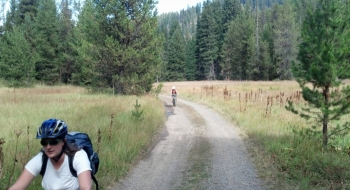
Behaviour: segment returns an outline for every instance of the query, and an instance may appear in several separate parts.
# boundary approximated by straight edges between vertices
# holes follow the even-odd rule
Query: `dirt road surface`
[[[170,96],[159,96],[163,100],[167,111],[166,113],[168,117],[165,127],[160,135],[157,142],[147,156],[136,164],[128,175],[117,183],[113,189],[138,190],[178,190],[183,189],[224,190],[260,190],[264,189],[261,182],[257,176],[253,165],[244,145],[240,131],[235,127],[226,122],[224,118],[207,107],[191,102],[179,98],[176,107],[172,107]]]

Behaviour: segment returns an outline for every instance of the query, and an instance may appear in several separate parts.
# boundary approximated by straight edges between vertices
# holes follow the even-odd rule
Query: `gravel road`
[[[248,154],[238,129],[226,122],[224,118],[207,107],[178,98],[178,105],[172,108],[170,96],[159,96],[164,102],[168,117],[165,127],[160,135],[156,144],[146,157],[133,167],[128,176],[118,182],[112,189],[139,190],[167,190],[188,189],[219,190],[223,189],[232,190],[260,190],[264,189]]]

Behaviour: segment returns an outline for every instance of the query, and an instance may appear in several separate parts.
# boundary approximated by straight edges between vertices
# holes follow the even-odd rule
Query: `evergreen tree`
[[[31,52],[31,48],[24,35],[23,31],[20,27],[14,26],[12,30],[6,33],[0,40],[0,77],[6,81],[8,85],[12,87],[31,86],[34,81],[35,71],[35,67],[36,55]]]
[[[273,25],[271,21],[272,13],[271,9],[266,11],[265,12],[266,22],[262,28],[262,32],[261,39],[265,45],[264,50],[262,50],[261,54],[266,54],[266,56],[264,56],[266,65],[267,67],[267,74],[268,78],[265,80],[273,80],[277,78],[278,78],[277,70],[275,64],[274,44],[273,35]]]
[[[235,75],[233,70],[235,51],[233,48],[234,44],[236,41],[236,37],[239,37],[235,35],[234,36],[233,29],[231,32],[231,25],[229,25],[228,31],[225,36],[225,40],[223,46],[221,54],[222,62],[221,61],[222,74],[224,78],[224,80],[230,80],[234,78],[233,76]],[[236,47],[239,45],[238,43]],[[238,68],[235,69],[239,70]],[[234,23],[234,21],[231,22]]]
[[[172,36],[169,42],[168,52],[167,73],[167,80],[170,81],[181,81],[185,79],[185,66],[186,56],[184,40],[180,30],[180,28],[177,21],[174,22],[177,23],[177,27],[175,27],[175,31],[172,34]]]
[[[276,66],[277,70],[278,78],[284,80],[292,79],[291,66],[293,61],[295,61],[298,50],[297,47],[298,47],[299,31],[298,26],[295,21],[295,17],[294,12],[292,6],[288,2],[283,5],[277,5],[273,7],[276,12],[276,18],[273,23],[274,33],[274,52],[276,60]]]
[[[249,39],[247,49],[248,56],[246,70],[247,80],[268,80],[269,78],[269,70],[270,56],[268,50],[268,43],[265,41],[260,41],[258,48],[256,45],[256,39],[255,34],[252,34]],[[258,50],[256,49],[259,48]]]
[[[36,64],[36,75],[37,80],[41,81],[47,84],[56,84],[61,82],[62,72],[62,66],[59,60],[58,52],[60,44],[59,36],[58,21],[56,6],[54,0],[42,0],[39,2],[39,6],[37,10],[37,16],[35,19],[34,29],[35,39],[34,38],[35,45],[35,49],[41,57]]]
[[[256,46],[256,38],[254,33],[253,33],[249,36],[247,45],[247,57],[246,74],[246,79],[249,80],[258,80],[259,78],[260,71],[259,66],[259,60],[258,55],[259,47]]]
[[[218,58],[218,63],[220,66],[220,74],[222,79],[229,80],[230,78],[230,72],[231,66],[226,64],[231,61],[227,60],[231,58],[226,58],[226,62],[224,57],[222,57],[224,54],[223,49],[225,41],[225,37],[227,34],[230,23],[236,18],[240,11],[240,5],[238,1],[236,0],[225,0],[223,1],[222,10],[222,30],[220,34],[220,38],[219,47],[220,47],[219,51],[220,53]]]
[[[91,90],[97,90],[106,86],[100,76],[97,65],[99,60],[99,47],[103,45],[104,34],[102,33],[105,32],[99,28],[101,28],[100,24],[102,19],[100,19],[100,15],[97,11],[94,6],[94,0],[87,0],[84,4],[82,11],[78,18],[79,21],[74,29],[74,34],[76,37],[73,42],[74,46],[78,54],[75,58],[75,63],[73,69],[72,77],[72,81],[74,84],[81,85],[90,89]]]
[[[198,54],[200,67],[203,69],[205,79],[214,80],[216,79],[216,71],[215,71],[219,50],[218,42],[219,36],[219,26],[220,22],[215,18],[217,18],[214,14],[214,6],[209,2],[204,3],[204,8],[200,18],[200,26],[198,26],[197,34],[198,36]]]
[[[18,18],[17,22],[18,24],[23,23],[26,16],[30,16],[29,17],[30,20],[34,20],[34,19],[37,15],[37,9],[39,5],[39,1],[42,1],[40,0],[19,0],[18,11]]]
[[[301,28],[302,22],[305,18],[307,13],[307,7],[311,6],[314,7],[315,7],[319,0],[300,0],[296,1],[292,0],[285,0],[285,3],[292,4],[294,7],[295,15],[297,15],[297,23],[299,28]]]
[[[250,35],[247,48],[248,57],[247,62],[246,72],[248,80],[267,80],[269,79],[270,55],[268,49],[268,44],[266,40],[262,38],[264,31],[261,31],[264,27],[265,24],[263,14],[259,10],[260,5],[256,5],[255,11],[254,12],[252,18],[255,18],[254,24],[251,19],[251,25],[255,28],[255,32]]]
[[[259,60],[259,71],[260,71],[259,75],[258,80],[268,81],[270,77],[269,73],[271,66],[271,59],[269,49],[269,42],[265,40],[262,40],[260,44],[260,52],[259,56],[260,56],[258,60]]]
[[[239,0],[224,0],[223,7],[223,23],[222,21],[223,27],[223,34],[226,34],[228,30],[229,24],[230,24],[232,20],[234,20],[239,13],[240,11],[240,5],[238,1]]]
[[[35,53],[34,49],[36,45],[34,41],[34,30],[33,32],[34,24],[34,19],[37,15],[38,0],[11,0],[10,3],[10,10],[8,11],[4,29],[6,31],[11,31],[13,26],[17,26],[22,28],[25,33],[24,33],[27,40],[31,46],[31,50],[34,54]]]
[[[205,37],[203,33],[201,32],[202,28],[202,26],[201,21],[200,16],[197,21],[197,30],[195,43],[195,50],[196,66],[197,74],[196,78],[197,80],[201,80],[205,79],[204,74],[204,68],[202,63],[203,61],[201,56],[200,55],[201,51],[200,50],[200,45],[199,40],[200,42],[201,38]],[[198,7],[196,7],[197,12],[198,11]]]
[[[186,73],[186,80],[187,80],[191,81],[196,80],[197,73],[195,72],[197,71],[196,68],[195,49],[195,46],[196,42],[194,37],[193,39],[188,42],[187,45],[186,56],[186,58],[187,56],[185,69]]]
[[[217,38],[217,42],[216,47],[217,45],[217,50],[215,55],[214,66],[214,72],[215,74],[214,79],[222,79],[221,72],[222,69],[221,68],[220,64],[221,60],[220,53],[222,50],[222,45],[224,41],[224,28],[225,24],[223,22],[223,11],[222,6],[219,1],[214,1],[212,4],[212,9],[215,20],[216,28],[215,34]]]
[[[95,8],[95,18],[92,20],[97,21],[96,27],[98,27],[97,31],[92,31],[97,33],[86,32],[85,39],[87,45],[90,44],[94,46],[96,52],[93,56],[93,69],[97,73],[94,84],[104,88],[113,88],[117,93],[124,94],[138,94],[150,91],[152,87],[152,83],[156,80],[156,70],[157,66],[160,62],[161,38],[157,32],[157,16],[155,12],[155,1],[151,0],[121,1],[117,0],[111,0],[107,1],[94,1],[93,8]],[[87,26],[82,27],[87,29]]]
[[[14,25],[18,24],[19,17],[18,10],[18,4],[16,0],[11,0],[10,3],[10,8],[8,12],[6,14],[6,20],[4,26],[4,31],[11,31]]]
[[[69,7],[73,5],[71,4],[73,3],[68,0],[62,0],[60,6],[61,4],[60,9],[61,11],[59,15],[59,36],[60,42],[58,58],[59,58],[59,62],[63,65],[62,66],[60,70],[61,76],[61,81],[67,84],[71,79],[72,74],[74,69],[75,57],[77,53],[73,46],[72,41],[74,41],[75,36],[74,35],[74,23],[72,20],[72,9]]]
[[[302,109],[296,109],[292,103],[289,104],[288,109],[308,120],[313,119],[315,124],[311,130],[317,131],[318,125],[322,125],[323,145],[327,146],[329,136],[336,134],[341,134],[348,131],[350,124],[347,120],[341,120],[342,116],[350,113],[350,87],[347,85],[341,86],[341,79],[348,78],[350,71],[350,66],[347,59],[349,56],[349,39],[350,31],[348,25],[349,21],[349,2],[343,4],[341,0],[320,0],[316,8],[310,9],[304,21],[301,36],[302,41],[299,51],[299,59],[300,63],[294,66],[293,73],[301,87],[304,100],[309,103]]]
[[[180,11],[179,17],[179,21],[181,30],[184,37],[185,42],[187,42],[194,38],[195,32],[196,34],[195,24],[197,21],[197,16],[195,12],[195,7],[189,7],[185,10]]]
[[[228,31],[225,37],[225,42],[223,45],[223,49],[222,54],[223,60],[222,64],[223,70],[224,75],[227,80],[231,79],[236,80],[247,80],[248,78],[247,69],[248,71],[249,45],[249,39],[253,33],[254,29],[253,21],[251,17],[250,12],[246,11],[242,11],[240,15],[238,15],[236,19],[230,23]]]

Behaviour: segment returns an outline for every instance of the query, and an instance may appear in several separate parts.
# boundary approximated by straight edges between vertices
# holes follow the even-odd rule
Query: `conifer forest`
[[[275,80],[295,80],[292,70],[300,67],[300,62],[306,63],[305,58],[316,56],[325,56],[318,53],[324,47],[310,44],[313,38],[324,36],[340,48],[341,55],[347,63],[350,57],[347,46],[341,45],[348,42],[350,0],[207,0],[177,12],[158,14],[156,6],[158,0],[0,0],[0,77],[3,84],[12,87],[29,87],[38,83],[48,85],[66,84],[83,86],[92,91],[112,91],[117,94],[139,94],[150,91],[154,82],[171,81],[226,80],[270,81]],[[314,16],[320,8],[330,21],[330,25],[320,17]],[[323,5],[331,2],[334,9],[325,9]],[[338,30],[330,37],[329,28]],[[4,6],[7,1],[11,7],[5,11]],[[346,72],[338,78],[348,78]],[[306,47],[300,52],[301,46]],[[312,22],[305,22],[312,18]],[[302,46],[307,42],[308,46]]]

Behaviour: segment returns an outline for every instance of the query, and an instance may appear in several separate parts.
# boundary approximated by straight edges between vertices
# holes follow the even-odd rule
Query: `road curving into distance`
[[[160,97],[164,104],[168,118],[165,126],[163,130],[159,135],[158,140],[146,156],[137,163],[126,177],[115,184],[111,189],[134,190],[174,190],[178,189],[229,190],[262,190],[264,189],[260,180],[257,176],[256,171],[248,154],[238,129],[230,124],[221,116],[205,106],[178,98],[178,103],[176,107],[172,107],[171,97],[162,95]]]

